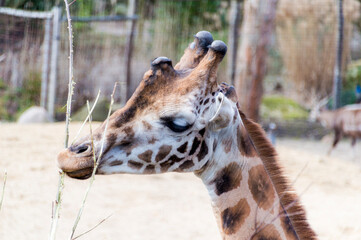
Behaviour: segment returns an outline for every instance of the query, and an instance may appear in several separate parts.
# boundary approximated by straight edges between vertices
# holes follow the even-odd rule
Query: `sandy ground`
[[[122,239],[133,240],[198,239],[217,240],[221,239],[215,222],[207,193],[200,180],[192,174],[164,174],[149,176],[122,175],[98,176],[92,189],[82,218],[80,222],[76,235],[88,230],[110,214],[114,214],[97,228],[80,239]],[[63,146],[64,132],[64,123],[43,125],[30,125],[0,124],[0,184],[5,168],[8,173],[4,202],[0,215],[0,239],[47,239],[50,228],[52,202],[56,195],[58,176],[55,162],[57,154]],[[277,149],[291,181],[295,180],[295,188],[300,195],[308,214],[310,222],[322,240],[361,239],[361,142],[356,147],[356,159],[348,141],[342,142],[329,158],[324,155],[330,144],[330,138],[322,141],[278,139]],[[63,202],[57,235],[57,239],[67,239],[74,221],[88,182],[66,178]],[[70,127],[73,134],[79,128],[79,124],[74,124]]]

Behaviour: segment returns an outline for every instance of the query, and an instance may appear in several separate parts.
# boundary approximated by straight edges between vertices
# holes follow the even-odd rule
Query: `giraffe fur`
[[[260,126],[248,119],[238,107],[237,96],[233,87],[223,83],[217,84],[217,69],[225,54],[227,47],[222,41],[214,40],[209,32],[202,31],[196,34],[193,42],[189,45],[179,63],[173,68],[172,61],[165,57],[159,57],[152,61],[150,70],[146,72],[136,91],[123,108],[113,113],[109,120],[109,128],[106,134],[105,148],[102,158],[97,161],[99,165],[96,174],[117,174],[121,173],[144,174],[156,174],[168,172],[194,172],[203,182],[209,193],[216,218],[223,239],[267,240],[290,239],[316,239],[316,235],[308,224],[303,207],[299,203],[298,197],[294,195],[278,163],[276,153]],[[89,178],[94,166],[92,154],[99,155],[101,137],[106,125],[102,124],[94,133],[94,150],[90,142],[90,136],[85,137],[58,154],[58,166],[71,177],[81,179]]]

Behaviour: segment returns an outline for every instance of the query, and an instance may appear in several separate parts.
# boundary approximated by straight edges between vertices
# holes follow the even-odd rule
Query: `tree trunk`
[[[227,73],[229,82],[233,85],[234,85],[236,69],[237,55],[238,46],[239,38],[239,33],[240,17],[241,0],[232,0],[231,3],[229,26],[228,47],[228,56]]]
[[[262,82],[266,72],[266,58],[267,56],[269,43],[274,30],[276,11],[278,0],[269,0],[265,1],[259,0],[247,0],[244,4],[244,15],[241,34],[242,40],[239,55],[239,71],[238,80],[236,83],[236,88],[240,106],[247,116],[255,121],[259,121],[259,108],[263,92]]]

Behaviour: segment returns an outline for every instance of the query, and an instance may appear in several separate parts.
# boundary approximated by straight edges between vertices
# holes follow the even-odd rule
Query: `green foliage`
[[[41,11],[49,10],[60,0],[5,0],[5,2],[4,6],[8,7],[15,8],[30,10],[34,10]]]
[[[269,96],[263,98],[260,110],[261,112],[262,119],[269,120],[269,119],[274,120],[285,120],[306,119],[308,116],[308,111],[297,103],[291,99],[281,96]]]
[[[109,111],[109,101],[106,99],[102,99],[104,100],[99,100],[92,113],[92,120],[95,121],[103,121],[106,119],[108,111]],[[76,112],[71,117],[73,121],[84,121],[84,120],[88,115],[88,110],[86,105],[85,105]],[[90,106],[93,106],[94,102],[92,102],[91,101]]]
[[[354,90],[357,84],[360,84],[361,86],[361,60],[359,60],[354,62],[349,65],[346,73],[346,77],[344,80],[343,84],[343,88],[346,90]]]
[[[347,105],[356,103],[356,99],[355,90],[353,89],[344,89],[346,90],[342,90],[340,99],[340,103],[341,107]],[[327,108],[330,109],[334,108],[333,107],[333,98],[331,97],[328,102],[327,104]]]
[[[6,84],[1,78],[0,81],[0,120],[6,120],[10,121],[14,120],[24,111],[31,106],[39,104],[40,100],[41,78],[40,73],[36,72],[30,72],[24,80],[23,87],[15,89],[6,85]]]

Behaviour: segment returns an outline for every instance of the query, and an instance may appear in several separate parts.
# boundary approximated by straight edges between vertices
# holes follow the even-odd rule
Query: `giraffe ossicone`
[[[237,96],[233,87],[224,83],[217,85],[217,69],[227,50],[226,44],[218,40],[214,41],[210,32],[202,31],[195,35],[194,41],[188,46],[179,62],[173,67],[171,60],[165,57],[158,57],[152,61],[150,70],[145,73],[143,79],[133,95],[122,109],[117,110],[110,118],[102,158],[98,160],[99,165],[96,174],[112,174],[121,173],[152,174],[168,172],[193,172],[201,178],[209,192],[219,228],[224,239],[316,239],[316,235],[308,225],[303,208],[299,203],[298,197],[291,194],[291,190],[278,165],[275,151],[265,136],[264,132],[258,125],[247,118],[238,107]],[[81,179],[89,178],[94,166],[92,153],[98,156],[105,125],[104,122],[93,134],[93,150],[89,135],[58,154],[58,166],[71,177]]]

